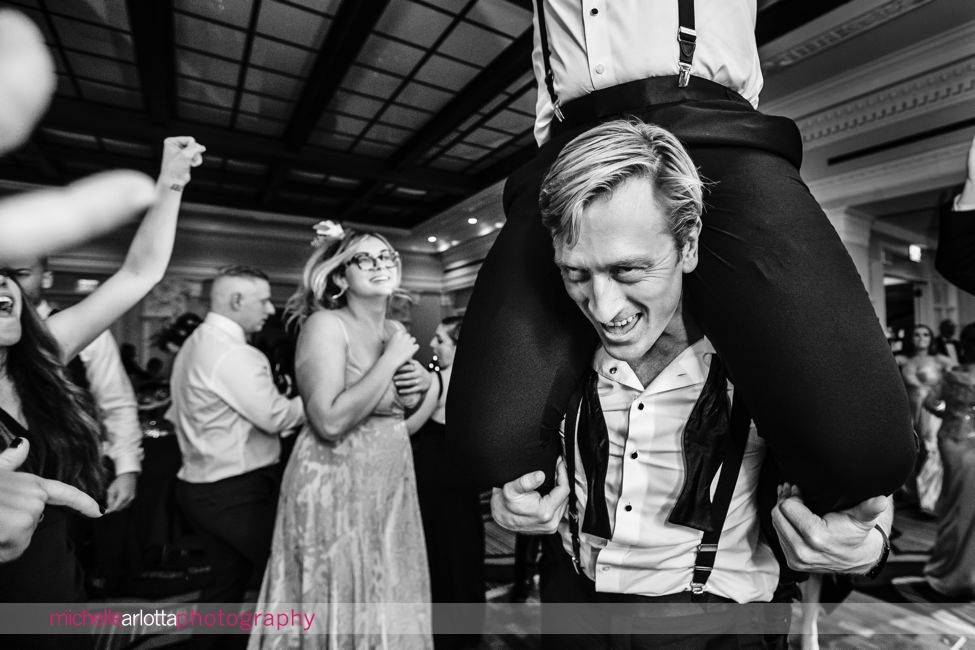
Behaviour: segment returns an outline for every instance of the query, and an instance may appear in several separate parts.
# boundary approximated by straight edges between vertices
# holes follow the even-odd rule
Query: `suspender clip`
[[[561,109],[561,103],[559,98],[555,96],[553,103],[553,108],[555,116],[559,122],[564,122],[565,118],[563,113]]]
[[[679,70],[678,87],[684,87],[688,86],[692,66],[693,58],[696,47],[696,30],[687,27],[679,26],[677,38],[679,46]]]
[[[691,581],[690,588],[691,592],[695,595],[700,595],[704,593],[705,589],[705,584]]]

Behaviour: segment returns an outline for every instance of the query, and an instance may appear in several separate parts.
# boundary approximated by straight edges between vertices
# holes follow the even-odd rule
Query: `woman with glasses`
[[[289,300],[285,311],[288,323],[299,327],[295,366],[298,387],[307,409],[308,422],[298,438],[284,475],[270,556],[256,611],[272,612],[304,602],[315,618],[309,633],[326,637],[290,637],[254,627],[249,647],[362,647],[430,648],[430,600],[425,547],[404,410],[416,405],[430,385],[430,375],[411,359],[419,346],[401,324],[386,317],[388,300],[400,286],[401,266],[398,254],[383,236],[373,233],[346,232],[329,222],[319,225],[318,247],[306,263],[298,290]]]

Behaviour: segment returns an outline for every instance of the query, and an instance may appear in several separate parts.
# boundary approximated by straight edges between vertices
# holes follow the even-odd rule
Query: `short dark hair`
[[[216,277],[247,277],[264,280],[269,282],[268,276],[261,270],[255,267],[244,265],[230,265],[219,269]]]

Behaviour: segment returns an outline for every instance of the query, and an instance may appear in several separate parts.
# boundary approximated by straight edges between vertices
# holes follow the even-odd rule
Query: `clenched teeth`
[[[636,320],[638,313],[619,321],[612,321],[605,325],[608,327],[621,328],[626,326]]]

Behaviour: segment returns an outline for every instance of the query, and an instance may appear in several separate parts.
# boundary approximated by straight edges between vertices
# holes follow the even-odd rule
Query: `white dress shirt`
[[[142,442],[143,433],[138,416],[138,406],[134,391],[123,366],[117,344],[110,331],[106,330],[79,353],[79,357],[84,366],[89,391],[97,408],[99,419],[104,428],[106,438],[102,442],[101,454],[113,460],[116,475],[141,471],[141,461],[143,457]],[[38,314],[45,319],[54,311],[49,303],[43,301],[37,305]]]
[[[301,398],[288,399],[279,394],[274,384],[269,362],[263,353],[248,344],[243,329],[229,318],[210,312],[181,348],[175,360],[171,380],[172,405],[167,417],[175,423],[183,461],[177,477],[191,483],[209,483],[271,465],[278,461],[280,453],[280,434],[302,424],[305,420]]]
[[[640,79],[678,74],[678,0],[544,0],[545,16],[556,93],[562,103],[597,90]],[[755,37],[756,0],[695,0],[696,50],[693,59],[692,74],[716,82],[734,90],[757,107],[763,80]],[[533,65],[538,88],[536,111],[535,136],[539,146],[548,140],[553,111],[547,88],[536,13]]]
[[[685,472],[682,444],[684,426],[704,386],[714,349],[706,338],[683,351],[645,388],[627,363],[612,358],[602,347],[597,351],[592,365],[599,375],[597,387],[609,437],[609,459],[605,488],[612,538],[608,540],[580,532],[582,567],[587,576],[595,581],[597,591],[652,596],[663,596],[688,590],[702,532],[666,521],[684,484]],[[766,450],[753,425],[719,544],[714,567],[705,591],[743,603],[769,601],[777,585],[779,568],[770,548],[760,537],[756,486]],[[574,485],[581,518],[587,499],[587,483],[582,463],[577,461]],[[567,553],[572,554],[572,544],[567,519],[558,527]],[[712,497],[721,473],[712,481]]]

